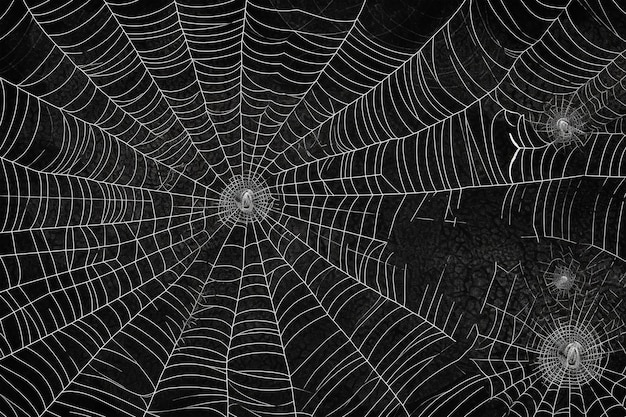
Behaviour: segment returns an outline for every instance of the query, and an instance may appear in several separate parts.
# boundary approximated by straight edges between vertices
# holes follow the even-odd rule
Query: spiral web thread
[[[583,328],[576,324],[569,324],[568,319],[558,318],[550,334],[544,335],[538,349],[540,353],[537,360],[540,372],[548,385],[554,385],[562,389],[566,387],[578,389],[594,380],[599,381],[602,376],[603,367],[606,366],[606,353],[603,348],[603,344],[595,329],[585,322]]]
[[[253,178],[248,175],[244,176],[234,177],[227,185],[220,195],[218,210],[220,221],[231,226],[238,222],[245,224],[252,221],[259,221],[265,218],[272,207],[273,200],[274,200],[268,187],[260,178]]]
[[[524,295],[528,298],[520,299],[520,290],[527,288],[522,277],[523,272],[519,265],[511,269],[497,265],[483,306],[484,312],[491,312],[491,322],[485,330],[476,325],[473,331],[476,349],[472,359],[481,374],[464,379],[424,407],[420,415],[435,414],[444,410],[455,410],[449,415],[484,415],[493,405],[503,412],[519,416],[555,415],[564,416],[587,415],[610,416],[623,410],[625,403],[626,383],[626,349],[623,344],[626,328],[616,308],[620,303],[602,296],[572,298],[569,308],[551,309],[540,296]],[[507,298],[499,301],[492,292],[502,285],[507,286]],[[490,394],[482,395],[486,391]]]
[[[562,299],[568,298],[583,288],[585,281],[585,272],[581,269],[580,262],[576,261],[571,255],[568,254],[564,257],[559,257],[552,260],[547,267],[543,275],[544,283],[555,298]]]
[[[156,2],[9,0],[0,11],[0,412],[21,416],[67,415],[178,416],[187,414],[236,415],[344,416],[349,413],[409,416],[442,374],[456,367],[455,359],[442,359],[456,347],[460,312],[442,289],[452,271],[427,284],[415,272],[395,262],[388,241],[412,210],[419,219],[424,202],[436,194],[461,199],[468,195],[507,190],[501,217],[526,225],[536,239],[547,237],[590,244],[623,261],[626,179],[623,89],[626,78],[624,12],[618,2],[469,1],[439,2],[429,13],[409,2],[402,8],[369,1],[301,2],[297,5],[261,0],[216,1],[206,5],[184,0]],[[581,150],[552,146],[527,120],[542,115],[553,96],[577,96],[589,111]],[[380,20],[381,10],[395,17],[392,24]],[[586,26],[576,19],[582,12],[593,22]],[[603,377],[618,381],[621,375],[603,372]]]

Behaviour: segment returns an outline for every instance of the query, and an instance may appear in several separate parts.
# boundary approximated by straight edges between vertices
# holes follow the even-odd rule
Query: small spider
[[[545,113],[534,122],[531,118],[531,123],[536,132],[545,134],[549,139],[551,144],[558,148],[565,147],[572,145],[579,147],[584,145],[588,132],[586,129],[587,117],[587,113],[584,106],[580,105],[576,105],[573,101],[564,97],[558,97],[546,106]]]
[[[544,280],[548,288],[559,298],[566,298],[579,289],[582,282],[583,274],[580,267],[580,263],[573,259],[556,258],[551,262],[544,274]]]

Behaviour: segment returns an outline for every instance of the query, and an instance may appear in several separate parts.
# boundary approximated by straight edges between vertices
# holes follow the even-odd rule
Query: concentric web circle
[[[557,266],[553,271],[545,273],[544,278],[548,287],[552,292],[561,297],[567,296],[570,292],[574,290],[577,284],[578,279],[577,270],[564,266]]]
[[[546,123],[546,130],[548,134],[554,141],[557,146],[566,146],[570,144],[582,144],[582,140],[585,135],[584,129],[585,121],[580,109],[576,108],[566,100],[560,100],[548,110],[548,119]]]
[[[587,326],[582,327],[576,324],[562,323],[543,340],[539,348],[540,353],[538,358],[539,368],[545,380],[549,385],[577,387],[583,386],[593,380],[598,380],[602,373],[602,362],[606,355],[599,337],[593,329]]]
[[[478,304],[494,261],[507,265],[536,252],[530,236],[588,245],[623,261],[626,183],[624,105],[626,33],[619,33],[626,13],[613,2],[476,1],[382,2],[361,0],[288,2],[247,0],[84,1],[11,0],[0,11],[0,375],[0,415],[209,416],[433,416],[468,407],[458,404],[431,413],[424,408],[460,391],[472,405],[486,392],[475,384],[505,384],[548,409],[551,398],[528,386],[537,380],[518,373],[554,326],[536,330],[534,315],[507,327],[504,317],[525,298],[494,285],[500,324],[483,337],[483,308]],[[626,373],[614,352],[603,378],[606,390],[591,393],[575,407],[624,408]],[[555,364],[579,379],[594,350],[578,338],[553,339]],[[506,347],[490,350],[480,371],[467,373],[472,333]],[[605,343],[623,337],[623,327],[595,329]],[[586,268],[576,276],[573,294],[593,276]],[[624,316],[617,308],[603,310],[603,320]],[[576,140],[582,149],[574,153],[559,150]],[[594,292],[612,298],[617,285]],[[531,409],[510,412],[521,417],[535,415]],[[439,382],[458,381],[464,392]],[[522,269],[506,276],[514,284]],[[568,287],[561,275],[555,286]]]
[[[245,224],[265,218],[272,206],[273,198],[268,187],[262,178],[256,178],[246,175],[238,175],[232,178],[220,195],[218,210],[219,217],[222,222],[231,226],[237,223]]]
[[[555,258],[550,262],[543,275],[544,282],[553,297],[560,299],[565,299],[580,291],[584,285],[586,276],[585,271],[581,269],[580,262],[574,259],[569,253],[561,257]]]

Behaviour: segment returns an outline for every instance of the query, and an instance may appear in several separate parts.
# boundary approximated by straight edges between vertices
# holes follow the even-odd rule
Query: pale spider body
[[[575,293],[580,287],[584,277],[583,271],[581,271],[579,262],[573,259],[556,258],[552,261],[544,273],[544,283],[555,298],[564,299]]]
[[[233,225],[236,223],[246,223],[259,220],[265,218],[271,207],[274,200],[269,189],[264,181],[260,178],[254,178],[248,175],[240,175],[233,177],[221,194],[218,206],[218,212],[220,220],[226,224]]]
[[[558,148],[572,146],[579,147],[584,145],[588,133],[587,126],[587,112],[584,106],[576,103],[572,100],[565,97],[557,97],[551,102],[547,104],[543,114],[536,121],[531,118],[530,122],[536,132],[547,137],[549,143]]]
[[[564,318],[555,322],[551,331],[546,335],[540,338],[541,342],[538,347],[539,354],[537,362],[540,371],[546,384],[561,387],[569,387],[578,388],[594,380],[598,380],[601,376],[604,362],[607,354],[604,348],[604,343],[594,328],[588,323],[572,323],[569,318]]]

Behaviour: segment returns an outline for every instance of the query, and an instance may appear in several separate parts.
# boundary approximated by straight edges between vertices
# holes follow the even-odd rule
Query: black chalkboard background
[[[626,12],[618,1],[399,1],[381,0],[85,1],[12,0],[0,6],[0,415],[7,416],[573,416],[626,416],[625,303],[626,278],[626,138]]]

